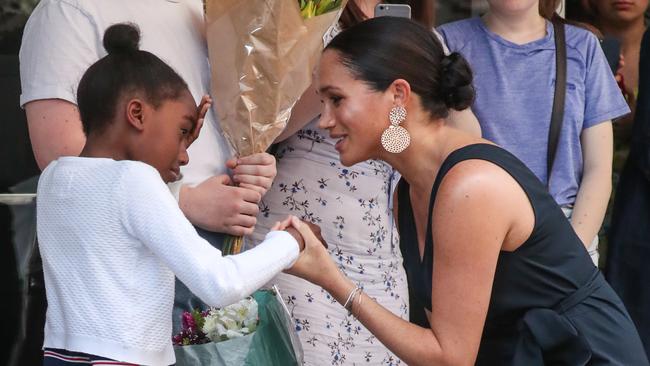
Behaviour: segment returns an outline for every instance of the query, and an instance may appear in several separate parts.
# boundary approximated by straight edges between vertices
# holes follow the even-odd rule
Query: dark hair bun
[[[454,52],[443,58],[441,63],[442,69],[441,87],[442,93],[442,97],[448,109],[463,110],[471,106],[474,100],[475,95],[475,91],[472,83],[473,77],[471,69],[466,60],[458,52]]]
[[[123,54],[135,52],[139,49],[140,33],[139,29],[135,24],[129,23],[118,23],[120,24],[115,24],[109,27],[105,32],[103,40],[103,46],[109,54]]]

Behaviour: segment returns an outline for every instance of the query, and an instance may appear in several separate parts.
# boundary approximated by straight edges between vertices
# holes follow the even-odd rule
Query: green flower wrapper
[[[242,366],[281,365],[285,366],[302,365],[303,361],[303,351],[292,320],[287,311],[277,290],[259,290],[253,294],[253,298],[258,302],[259,325],[252,334],[216,343],[207,343],[199,345],[181,346],[174,346],[177,366],[203,365],[220,366]]]

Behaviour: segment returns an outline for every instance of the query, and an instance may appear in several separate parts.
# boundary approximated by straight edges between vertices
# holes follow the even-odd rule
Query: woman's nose
[[[332,128],[335,124],[335,121],[331,114],[326,112],[327,111],[323,111],[320,116],[318,126],[319,124],[319,128],[324,129]]]

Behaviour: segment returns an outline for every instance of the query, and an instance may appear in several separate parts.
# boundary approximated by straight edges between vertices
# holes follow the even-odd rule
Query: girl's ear
[[[142,131],[144,128],[144,113],[145,106],[143,101],[139,99],[135,98],[130,100],[126,104],[126,118],[129,125],[139,131]]]

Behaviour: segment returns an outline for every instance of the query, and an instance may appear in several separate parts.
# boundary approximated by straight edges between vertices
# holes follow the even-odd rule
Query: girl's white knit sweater
[[[39,181],[37,196],[37,232],[43,263],[48,304],[44,347],[65,349],[97,355],[121,361],[147,365],[169,365],[175,362],[171,341],[174,288],[174,274],[205,302],[214,306],[224,306],[239,300],[263,285],[279,272],[291,266],[298,256],[299,248],[292,236],[283,231],[270,232],[263,243],[255,248],[238,255],[223,257],[220,252],[199,236],[181,210],[157,171],[152,166],[139,162],[96,158],[64,157],[52,162],[43,172]]]

